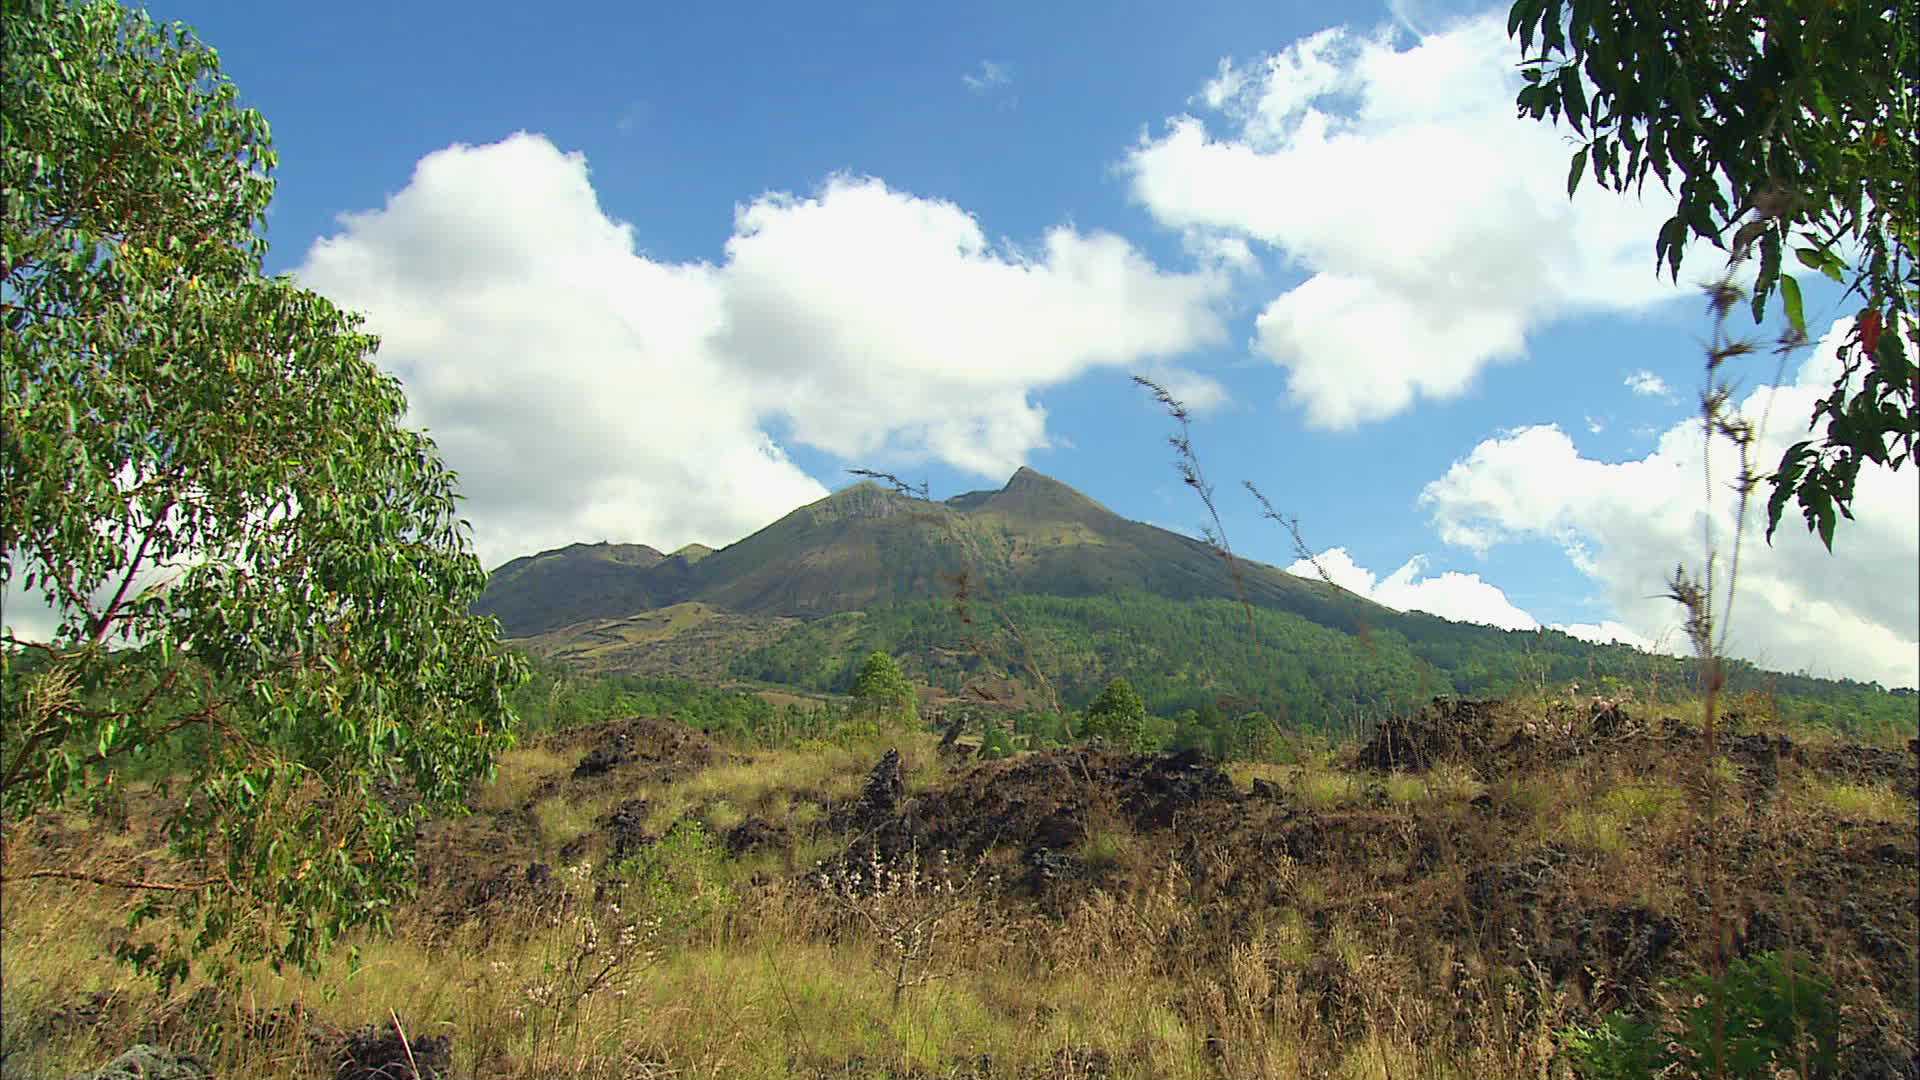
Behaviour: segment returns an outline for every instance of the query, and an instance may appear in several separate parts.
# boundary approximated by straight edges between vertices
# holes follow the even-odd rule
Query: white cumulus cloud
[[[1624,380],[1624,384],[1633,394],[1671,400],[1676,396],[1671,388],[1662,377],[1650,371],[1638,370],[1629,374]]]
[[[405,382],[413,422],[428,428],[460,477],[480,551],[489,566],[521,554],[580,540],[631,540],[669,548],[691,541],[726,543],[827,490],[788,460],[758,422],[745,375],[713,360],[709,344],[724,320],[716,270],[708,265],[665,265],[635,254],[635,230],[603,213],[580,155],[563,154],[541,137],[520,135],[489,146],[452,146],[422,158],[406,186],[378,210],[342,215],[340,233],[317,241],[296,273],[303,283],[368,316],[369,328],[383,339],[378,360]]]
[[[1736,534],[1735,506],[1730,491],[1735,456],[1723,440],[1712,452],[1714,507],[1708,512],[1700,424],[1695,420],[1670,427],[1645,458],[1612,463],[1586,457],[1558,427],[1533,425],[1485,440],[1424,489],[1421,497],[1445,540],[1480,552],[1513,539],[1545,538],[1560,543],[1573,563],[1605,589],[1617,621],[1645,640],[1680,643],[1681,611],[1664,595],[1675,564],[1701,565],[1704,526],[1713,524],[1720,554],[1719,580],[1725,582]],[[1771,545],[1764,541],[1764,484],[1750,510],[1740,554],[1728,643],[1730,653],[1770,667],[1912,686],[1920,679],[1920,496],[1913,475],[1868,465],[1859,475],[1852,521],[1842,522],[1831,555],[1804,527],[1790,504]],[[1791,386],[1757,388],[1736,403],[1743,416],[1767,423],[1754,456],[1758,470],[1770,470],[1788,444],[1803,437],[1815,400],[1829,392],[1839,369],[1833,353],[1847,325],[1843,321],[1811,352]]]
[[[931,456],[984,476],[1006,476],[1034,449],[1046,445],[1045,412],[1031,394],[1099,367],[1153,366],[1197,387],[1216,385],[1168,365],[1165,359],[1226,336],[1213,305],[1227,285],[1217,273],[1165,274],[1117,235],[1055,227],[1034,250],[1008,250],[992,245],[974,218],[952,203],[904,195],[876,179],[831,179],[816,197],[767,196],[740,210],[719,276],[726,322],[715,343],[727,364],[751,373],[759,412],[787,416],[797,439],[847,458]]]
[[[1115,235],[1055,228],[1031,251],[990,244],[976,219],[951,203],[892,190],[879,180],[835,176],[809,197],[770,192],[740,207],[720,262],[670,263],[640,254],[646,226],[616,221],[601,207],[584,158],[524,132],[488,146],[453,145],[422,158],[407,184],[381,208],[341,216],[339,232],[314,243],[296,276],[342,305],[364,312],[383,344],[378,361],[404,379],[415,423],[428,427],[461,477],[482,557],[490,562],[576,540],[635,540],[666,548],[695,540],[719,546],[826,492],[770,436],[783,419],[788,439],[867,462],[936,458],[983,475],[1003,477],[1049,439],[1037,392],[1102,367],[1146,366],[1184,376],[1174,357],[1224,336],[1213,306],[1226,284],[1212,273],[1166,274]]]
[[[1551,628],[1576,638],[1600,644],[1624,644],[1646,651],[1666,650],[1673,651],[1674,641],[1670,638],[1663,642],[1657,642],[1649,639],[1632,628],[1612,620],[1603,620],[1598,623],[1553,624]]]
[[[1334,547],[1310,559],[1298,559],[1286,569],[1297,576],[1319,579],[1322,573],[1336,585],[1395,610],[1425,612],[1459,622],[1479,623],[1514,630],[1539,629],[1540,622],[1513,604],[1499,588],[1473,574],[1448,571],[1435,576],[1423,576],[1427,563],[1426,556],[1415,556],[1384,578],[1357,564],[1344,547]]]
[[[1586,185],[1571,202],[1566,196],[1567,134],[1514,116],[1518,55],[1497,12],[1451,24],[1403,49],[1392,28],[1368,35],[1333,27],[1245,67],[1226,61],[1194,102],[1214,117],[1175,116],[1159,136],[1145,136],[1125,160],[1134,195],[1161,223],[1182,230],[1196,247],[1240,237],[1278,251],[1306,280],[1271,299],[1257,320],[1254,350],[1289,370],[1289,393],[1314,426],[1338,429],[1395,415],[1421,399],[1460,395],[1488,365],[1524,355],[1528,331],[1566,314],[1633,310],[1680,294],[1657,278],[1647,246],[1664,216],[1662,209]]]

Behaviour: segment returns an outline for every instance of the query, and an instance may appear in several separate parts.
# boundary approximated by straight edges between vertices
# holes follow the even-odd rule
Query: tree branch
[[[67,880],[126,890],[172,892],[195,892],[212,886],[225,885],[229,890],[237,891],[232,881],[224,876],[208,878],[197,881],[173,883],[118,879],[76,871],[46,869],[11,878],[0,878],[0,884],[25,880],[46,879]]]
[[[154,517],[131,561],[113,598],[99,616],[88,642],[89,646],[97,646],[105,637],[116,618],[117,614],[154,538],[160,530],[162,520],[172,509],[173,503],[170,499]]]

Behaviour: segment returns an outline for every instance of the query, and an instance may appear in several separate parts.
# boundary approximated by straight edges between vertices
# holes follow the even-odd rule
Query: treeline
[[[777,642],[739,655],[729,669],[736,676],[832,693],[845,692],[851,685],[852,661],[878,649],[898,657],[913,680],[959,696],[984,683],[1007,681],[1032,689],[1047,683],[1065,709],[1084,709],[1116,676],[1126,676],[1152,713],[1165,717],[1210,706],[1231,711],[1261,711],[1284,717],[1288,725],[1311,730],[1344,729],[1358,717],[1406,707],[1426,695],[1449,692],[1446,680],[1397,642],[1371,641],[1317,625],[1297,616],[1220,600],[1171,601],[1141,592],[1094,597],[1016,596],[990,608],[935,601],[912,602],[829,618],[795,628]]]
[[[1506,631],[1418,614],[1393,615],[1351,634],[1291,614],[1220,600],[1174,601],[1142,592],[1092,597],[1015,596],[994,605],[917,600],[800,625],[776,642],[738,655],[729,666],[734,676],[827,693],[847,693],[859,659],[876,650],[898,657],[911,679],[958,696],[998,683],[1020,687],[1025,714],[1036,712],[1046,686],[1066,711],[1083,709],[1117,676],[1128,678],[1169,743],[1201,738],[1196,729],[1210,731],[1216,742],[1245,743],[1247,735],[1220,732],[1276,723],[1287,730],[1343,734],[1437,695],[1500,696],[1580,687],[1578,692],[1658,698],[1692,694],[1698,669],[1691,660],[1589,642],[1554,631]],[[1852,732],[1915,729],[1917,698],[1889,693],[1871,684],[1770,672],[1736,660],[1727,666],[1730,693],[1765,695],[1782,719]],[[1033,718],[1023,721],[1038,736],[1067,720]]]

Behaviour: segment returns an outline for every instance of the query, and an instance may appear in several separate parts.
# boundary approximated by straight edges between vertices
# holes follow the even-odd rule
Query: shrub
[[[1769,1080],[1784,1066],[1809,1079],[1838,1076],[1838,1013],[1832,1002],[1832,984],[1813,971],[1804,955],[1769,952],[1733,961],[1723,977],[1701,973],[1670,984],[1668,990],[1686,1005],[1671,1019],[1674,1032],[1668,1036],[1656,1025],[1616,1011],[1592,1029],[1570,1028],[1561,1033],[1563,1046],[1575,1070],[1583,1080],[1623,1080],[1663,1075]]]
[[[1700,1075],[1769,1078],[1775,1074],[1774,1065],[1791,1065],[1805,1077],[1837,1076],[1838,1044],[1838,1013],[1831,1001],[1832,985],[1810,969],[1810,961],[1802,954],[1767,953],[1733,961],[1723,979],[1700,974],[1681,981],[1680,990],[1689,1004],[1683,1014],[1684,1029],[1678,1041]]]
[[[911,723],[917,719],[917,698],[911,684],[891,655],[875,650],[864,661],[852,691],[852,696],[863,711],[875,716]]]
[[[988,716],[983,723],[982,740],[979,755],[982,759],[994,760],[1008,757],[1014,753],[1014,747],[1010,736],[994,717]]]
[[[1088,708],[1083,730],[1085,737],[1102,737],[1118,748],[1138,751],[1147,749],[1145,705],[1138,694],[1123,676],[1113,679]]]
[[[666,939],[680,939],[732,907],[737,899],[724,877],[725,852],[703,825],[694,819],[683,819],[675,824],[660,841],[620,863],[615,874],[628,884],[630,898],[636,900],[652,926]]]
[[[1668,1063],[1664,1042],[1655,1026],[1617,1011],[1604,1018],[1598,1026],[1588,1029],[1573,1027],[1561,1033],[1564,1048],[1578,1075],[1585,1080],[1644,1080],[1659,1073]]]

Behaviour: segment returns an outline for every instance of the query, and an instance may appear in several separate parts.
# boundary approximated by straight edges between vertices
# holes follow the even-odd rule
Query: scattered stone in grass
[[[1109,1052],[1096,1047],[1080,1045],[1063,1047],[1053,1056],[1051,1077],[1101,1080],[1113,1074],[1113,1063]]]
[[[1588,726],[1591,735],[1603,738],[1615,737],[1639,728],[1619,702],[1596,698],[1592,703],[1592,712]]]
[[[349,1032],[335,1055],[335,1080],[437,1080],[450,1074],[452,1061],[450,1036],[409,1036],[404,1042],[395,1025],[374,1023]]]
[[[758,850],[784,850],[792,845],[791,833],[786,825],[773,822],[756,814],[747,818],[725,833],[724,844],[729,854],[737,857]]]
[[[1842,1052],[1840,1075],[1856,1080],[1920,1080],[1920,1051],[1900,1048],[1905,1040],[1883,1022],[1877,1022],[1868,1034],[1851,1042]]]
[[[1070,849],[1081,843],[1087,837],[1087,829],[1084,817],[1084,808],[1074,805],[1067,805],[1041,819],[1034,827],[1031,839],[1037,848],[1060,850]]]
[[[49,1032],[63,1034],[91,1030],[124,1011],[124,1006],[115,993],[108,991],[93,991],[55,1008],[47,1015],[44,1022]]]
[[[1643,906],[1605,906],[1581,912],[1571,918],[1571,924],[1556,935],[1556,940],[1572,941],[1575,962],[1569,971],[1554,971],[1556,977],[1578,976],[1584,992],[1592,993],[1592,968],[1603,963],[1612,982],[1638,993],[1650,987],[1665,955],[1681,935],[1676,922]]]
[[[1384,721],[1361,749],[1355,762],[1359,767],[1379,772],[1422,772],[1440,760],[1483,758],[1490,749],[1495,702],[1469,699],[1437,698],[1414,714]]]
[[[1071,879],[1080,875],[1082,871],[1081,861],[1069,853],[1053,850],[1044,846],[1036,846],[1023,853],[1021,860],[1026,869],[1026,886],[1035,893],[1044,892],[1049,885],[1059,881]]]
[[[1474,910],[1483,915],[1490,912],[1529,910],[1538,898],[1548,893],[1559,869],[1569,858],[1569,853],[1555,845],[1547,845],[1520,859],[1478,868],[1468,874],[1466,880],[1466,897]]]
[[[460,901],[442,914],[444,918],[453,922],[463,921],[478,914],[483,910],[510,903],[541,906],[555,902],[563,896],[554,879],[551,867],[543,862],[531,862],[522,869],[506,866],[474,881],[466,888]]]
[[[654,783],[675,783],[705,768],[717,756],[713,742],[702,733],[667,718],[635,717],[569,734],[570,739],[591,741],[589,750],[570,774],[575,781],[594,779],[621,768],[625,779],[627,771],[639,770],[635,778]]]
[[[645,825],[650,807],[646,800],[637,798],[622,801],[600,821],[601,826],[611,838],[611,849],[614,859],[623,858],[636,853],[657,842],[658,838],[647,831]]]
[[[605,774],[631,758],[631,735],[621,731],[613,735],[607,743],[592,748],[574,769],[572,776],[576,780]]]
[[[1733,941],[1736,954],[1744,959],[1760,953],[1779,951],[1793,944],[1781,919],[1769,910],[1755,910],[1746,914],[1742,924],[1737,927]]]
[[[889,749],[869,773],[864,783],[855,811],[855,818],[861,824],[869,827],[894,815],[904,797],[905,783],[901,759],[897,749]]]

